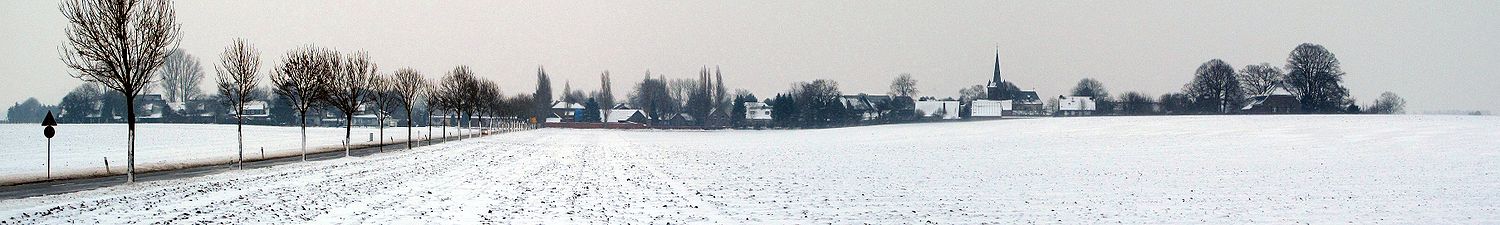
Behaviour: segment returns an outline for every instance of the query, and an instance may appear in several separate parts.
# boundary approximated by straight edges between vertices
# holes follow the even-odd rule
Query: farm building
[[[1241,113],[1254,114],[1282,114],[1293,113],[1299,111],[1301,106],[1299,101],[1295,95],[1283,88],[1277,87],[1266,93],[1249,97],[1246,102],[1245,106],[1241,108]]]
[[[1011,100],[974,100],[970,102],[971,116],[979,118],[1001,118],[1004,114],[1011,106]]]
[[[613,109],[605,111],[606,118],[601,118],[604,122],[627,123],[646,123],[649,119],[641,110],[629,109]]]
[[[1059,101],[1057,111],[1057,116],[1091,116],[1097,107],[1093,97],[1087,96],[1059,96]]]

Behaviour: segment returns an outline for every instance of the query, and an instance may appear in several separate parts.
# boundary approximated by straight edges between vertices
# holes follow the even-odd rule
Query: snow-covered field
[[[805,223],[936,223],[1185,224],[1298,223],[1495,224],[1500,222],[1500,117],[1436,116],[1185,116],[1060,118],[894,125],[814,130],[737,131],[635,131],[548,129],[510,133],[386,154],[293,164],[175,180],[145,182],[59,195],[0,201],[0,220],[21,224],[134,223],[487,223],[593,223],[597,224],[732,223],[758,224]]]
[[[137,169],[170,168],[208,163],[221,163],[236,160],[238,156],[237,126],[217,124],[137,124]],[[123,124],[64,124],[57,127],[58,133],[52,140],[53,176],[62,176],[103,173],[106,156],[113,172],[124,171],[126,156],[127,125]],[[42,134],[43,126],[32,124],[0,124],[0,153],[4,161],[0,163],[0,184],[45,178],[47,157],[46,140]],[[301,154],[300,127],[260,126],[244,126],[246,159],[260,159],[262,147],[265,157],[271,157]],[[345,134],[345,128],[308,127],[309,152],[320,148],[339,148]],[[371,134],[378,135],[378,129],[370,127],[355,127],[352,132],[352,141],[355,145],[372,143]],[[386,128],[387,142],[406,140],[406,128]],[[413,135],[419,139],[429,133],[425,127],[415,129]],[[448,128],[450,135],[458,133],[456,128]]]

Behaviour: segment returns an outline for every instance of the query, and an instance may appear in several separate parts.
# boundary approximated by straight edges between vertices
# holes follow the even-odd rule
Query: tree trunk
[[[431,113],[431,109],[428,109],[427,113],[426,122],[427,120],[426,126],[428,129],[428,134],[426,140],[428,143],[428,145],[431,145],[432,143],[431,137],[434,135],[430,135],[433,131],[431,119],[432,114]]]
[[[134,180],[135,145],[134,147],[135,139],[136,115],[134,105],[134,96],[126,96],[126,102],[128,130],[127,151],[127,183],[132,183]]]
[[[414,120],[412,117],[411,109],[409,107],[406,111],[406,112],[408,119],[407,123],[408,127],[408,136],[406,145],[408,150],[412,149],[412,130],[414,125]]]
[[[352,136],[352,119],[353,113],[346,113],[346,138],[344,142],[344,146],[346,155],[344,156],[349,157],[350,155],[350,145],[352,145],[351,134]]]
[[[442,139],[446,139],[446,129],[448,125],[448,119],[445,114],[445,116],[446,117],[442,118],[442,127],[441,132],[443,133],[441,136]]]
[[[306,129],[307,124],[306,117],[306,111],[304,110],[299,112],[300,117],[301,131],[301,158],[302,162],[307,160],[306,153],[307,140]]]
[[[383,153],[384,143],[385,138],[384,137],[384,126],[385,126],[383,122],[384,120],[383,113],[377,113],[377,124],[379,136],[378,135],[379,140],[378,145],[379,152]]]
[[[238,137],[239,161],[239,169],[244,169],[244,152],[243,129],[243,116],[244,112],[243,107],[244,103],[239,103],[237,107],[237,113],[236,117],[238,117],[237,128]]]

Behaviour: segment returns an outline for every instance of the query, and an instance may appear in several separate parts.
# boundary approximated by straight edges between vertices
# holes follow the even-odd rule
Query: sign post
[[[47,159],[46,163],[47,173],[46,172],[47,179],[50,179],[51,153],[51,139],[55,136],[56,132],[53,126],[58,126],[51,111],[49,111],[42,123],[44,127],[44,135],[47,139]]]

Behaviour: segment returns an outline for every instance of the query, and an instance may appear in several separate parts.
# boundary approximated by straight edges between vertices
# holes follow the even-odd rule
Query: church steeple
[[[989,82],[989,85],[986,90],[987,92],[987,99],[992,100],[1009,100],[1009,95],[1003,82],[1001,75],[1000,64],[1000,60],[997,47],[995,58],[995,62],[992,81]]]
[[[1001,82],[1003,81],[1001,76],[1000,63],[1000,59],[998,53],[998,48],[996,51],[995,57],[995,61],[993,73],[993,78],[991,82],[993,86],[1001,86]]]

